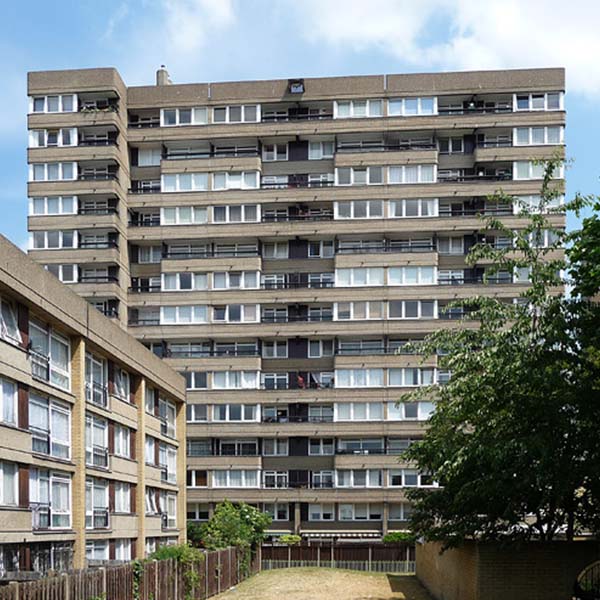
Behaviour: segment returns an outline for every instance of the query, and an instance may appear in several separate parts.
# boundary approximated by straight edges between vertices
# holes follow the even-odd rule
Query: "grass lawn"
[[[264,571],[243,582],[235,588],[215,597],[215,600],[384,600],[431,600],[430,597],[414,576],[364,572],[326,568],[292,568]]]

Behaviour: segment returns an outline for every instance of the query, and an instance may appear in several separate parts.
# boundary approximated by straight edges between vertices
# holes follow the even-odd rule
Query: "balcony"
[[[157,293],[161,291],[162,287],[160,284],[135,284],[128,288],[128,291],[132,293]]]
[[[78,174],[78,181],[95,181],[116,180],[118,176],[116,172],[95,171],[93,172],[82,172]]]
[[[160,127],[160,117],[148,117],[146,118],[139,118],[135,120],[129,120],[128,124],[128,128],[136,129],[147,128],[156,128]]]
[[[83,147],[99,147],[114,146],[118,146],[116,138],[85,138],[78,140],[78,146]]]
[[[310,188],[318,188],[331,187],[335,185],[334,179],[327,179],[309,180],[308,176],[296,175],[294,176],[288,176],[287,181],[275,182],[265,181],[265,178],[263,178],[260,185],[261,189],[287,189]]]
[[[375,244],[351,246],[345,245],[341,246],[336,249],[336,254],[357,254],[380,253],[410,253],[431,252],[436,250],[435,246],[433,242],[419,241],[388,241]]]
[[[118,112],[119,106],[118,98],[109,98],[85,99],[80,98],[80,102],[78,108],[79,112]]]
[[[336,356],[358,356],[381,355],[413,355],[418,353],[418,349],[415,344],[410,346],[408,344],[388,345],[364,345],[358,344],[354,345],[350,344],[344,344],[344,346],[336,348],[335,353]]]
[[[450,182],[455,183],[470,183],[479,182],[502,181],[512,181],[513,179],[512,171],[508,171],[490,174],[482,173],[475,173],[471,174],[461,173],[444,173],[441,169],[438,173],[437,183],[446,183]]]
[[[128,324],[130,326],[160,326],[160,317],[150,317],[148,318],[133,318],[129,319]]]
[[[407,151],[430,150],[437,150],[437,145],[433,142],[399,142],[395,143],[386,143],[344,144],[336,146],[336,152],[341,153],[357,153],[380,152],[394,152]]]
[[[254,157],[261,156],[258,148],[249,149],[238,148],[229,150],[225,149],[221,150],[199,151],[184,151],[178,152],[175,150],[170,150],[162,153],[162,158],[166,160],[208,159],[213,158],[233,158]]]
[[[161,192],[161,184],[160,180],[140,180],[136,181],[132,181],[132,186],[129,190],[129,193],[134,194],[153,194]]]
[[[161,225],[160,220],[160,215],[133,215],[131,219],[128,224],[128,226],[133,227],[157,227]]]
[[[461,115],[484,114],[503,114],[513,112],[512,104],[506,103],[495,103],[492,105],[482,105],[478,103],[467,103],[461,107],[457,106],[438,106],[438,115]]]
[[[258,357],[262,355],[257,348],[253,349],[236,349],[225,349],[227,350],[216,349],[181,351],[167,349],[164,356],[168,358],[198,358],[221,357]]]
[[[333,211],[326,211],[328,212],[317,213],[295,214],[282,214],[262,215],[261,222],[265,223],[278,222],[315,221],[330,221],[334,219]]]
[[[261,284],[261,289],[290,289],[309,288],[322,289],[335,287],[335,281],[312,281],[304,279],[298,280],[289,280],[292,278],[296,279],[299,275],[290,275],[285,276],[287,280],[283,281],[263,281]]]
[[[333,314],[311,315],[298,316],[294,315],[268,315],[263,314],[261,320],[262,323],[280,323],[303,322],[326,322],[333,321]]]
[[[118,242],[115,240],[108,240],[96,241],[98,240],[90,241],[80,240],[78,246],[81,249],[85,248],[90,249],[118,249]]]
[[[106,408],[108,405],[108,391],[106,385],[93,382],[86,382],[85,385],[86,401],[101,407]]]
[[[262,421],[264,423],[333,423],[333,415],[313,416],[304,415],[302,416],[277,416],[267,417],[263,416]]]
[[[79,276],[78,283],[118,283],[120,279],[116,276],[110,275],[87,275],[83,274]]]
[[[265,123],[284,122],[310,121],[317,120],[329,120],[333,119],[333,112],[305,112],[298,108],[298,112],[295,111],[291,113],[289,111],[285,114],[262,115],[261,122]]]
[[[183,251],[174,251],[164,250],[161,258],[173,260],[183,259],[187,260],[192,259],[219,258],[259,257],[261,254],[258,249],[248,249],[216,250],[204,250],[198,249],[187,252]]]
[[[115,207],[92,207],[88,208],[84,207],[79,207],[78,212],[79,215],[114,215],[118,214],[118,209]]]
[[[478,276],[454,276],[446,278],[442,277],[443,278],[438,277],[438,285],[466,285],[473,284],[477,285],[481,284],[500,285],[506,285],[515,283],[510,275],[500,276],[491,276],[486,278],[482,275]]]

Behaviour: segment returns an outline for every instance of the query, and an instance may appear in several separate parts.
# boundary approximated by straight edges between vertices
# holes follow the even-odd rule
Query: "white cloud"
[[[417,68],[428,69],[480,69],[563,66],[567,69],[568,91],[590,95],[600,94],[600,70],[597,66],[597,58],[600,54],[600,37],[597,32],[600,21],[600,3],[587,0],[572,0],[566,4],[561,0],[423,0],[419,2],[396,0],[305,0],[289,4],[296,12],[298,25],[302,27],[303,36],[313,42],[360,51],[370,48],[377,48]],[[439,40],[431,34],[439,29]]]

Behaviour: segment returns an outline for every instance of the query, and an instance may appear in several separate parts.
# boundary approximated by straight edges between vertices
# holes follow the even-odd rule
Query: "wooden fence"
[[[0,587],[0,600],[131,600],[135,598],[139,600],[184,600],[188,578],[181,567],[173,560],[143,562],[143,571],[136,577],[134,564],[130,564],[77,571],[24,583],[12,583],[4,587]],[[260,569],[260,559],[258,554],[252,556],[248,565],[244,564],[244,554],[235,547],[223,550],[203,553],[205,559],[192,567],[195,574],[193,587],[190,591],[193,600],[204,600],[230,588]],[[138,591],[134,593],[136,586]]]
[[[263,545],[261,568],[265,570],[296,567],[324,567],[350,569],[377,572],[415,573],[415,549],[413,544],[397,544],[341,542],[332,542],[313,542],[309,544],[304,543],[292,546],[278,545]]]

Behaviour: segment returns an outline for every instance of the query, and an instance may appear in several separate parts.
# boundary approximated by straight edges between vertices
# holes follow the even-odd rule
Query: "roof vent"
[[[161,86],[170,85],[172,82],[170,78],[169,74],[165,66],[161,64],[160,69],[157,70],[156,75],[156,85]]]

